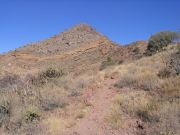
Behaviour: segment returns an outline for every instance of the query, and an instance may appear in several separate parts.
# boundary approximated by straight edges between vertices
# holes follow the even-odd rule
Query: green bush
[[[39,73],[37,77],[32,77],[34,76],[30,77],[32,79],[30,79],[32,84],[35,85],[43,85],[48,82],[48,81],[53,79],[58,78],[64,75],[64,74],[61,69],[60,71],[57,70],[52,68],[48,68],[48,69]]]
[[[58,71],[52,68],[48,68],[48,69],[40,74],[39,73],[40,78],[57,78],[63,75],[62,71]]]
[[[166,31],[162,31],[164,32],[160,32],[155,34],[151,36],[148,42],[147,51],[146,50],[146,55],[152,55],[158,52],[163,50],[164,46],[165,48],[166,46],[174,41],[179,38],[179,36],[176,32]]]
[[[29,108],[27,108],[24,113],[24,118],[26,122],[30,122],[39,121],[40,119],[40,113],[37,108],[31,107]]]

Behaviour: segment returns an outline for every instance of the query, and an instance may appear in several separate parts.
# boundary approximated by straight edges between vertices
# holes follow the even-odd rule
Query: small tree
[[[179,37],[178,33],[169,31],[162,31],[164,32],[160,32],[155,34],[151,36],[148,42],[148,44],[146,54],[148,55],[152,55],[156,53],[157,52],[162,51],[165,46],[166,48],[166,46],[174,41],[179,38]]]

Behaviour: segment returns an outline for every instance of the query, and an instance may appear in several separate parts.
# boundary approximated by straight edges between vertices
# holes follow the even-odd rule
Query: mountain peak
[[[79,31],[83,31],[92,32],[96,32],[96,30],[92,27],[89,25],[85,23],[81,23],[77,25],[72,28],[73,29]]]
[[[80,35],[78,34],[82,35],[80,34],[84,35],[89,34],[99,35],[100,37],[101,34],[97,32],[94,28],[89,25],[85,23],[79,23],[81,24],[76,25],[69,29],[61,33],[60,34],[60,35],[64,34],[65,36],[66,32],[68,34]]]
[[[76,25],[73,27],[64,31],[64,32],[58,34],[52,37],[42,41],[35,43],[31,44],[31,45],[21,49],[21,50],[25,51],[26,49],[28,52],[30,51],[34,53],[41,54],[51,54],[63,52],[69,50],[77,49],[78,48],[88,46],[93,43],[100,41],[103,37],[103,39],[105,38],[102,34],[98,33],[94,28],[93,29],[90,25],[83,23]]]

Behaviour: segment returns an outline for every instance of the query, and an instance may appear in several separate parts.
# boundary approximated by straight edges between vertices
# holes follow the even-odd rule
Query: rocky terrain
[[[180,134],[180,119],[179,115],[180,111],[180,88],[180,62],[179,58],[180,54],[179,43],[172,43],[164,48],[164,50],[150,56],[146,56],[147,47],[149,43],[146,41],[137,41],[125,46],[118,45],[103,35],[99,33],[93,28],[86,24],[80,24],[48,39],[38,42],[29,44],[10,52],[0,55],[0,134],[5,135],[176,135]]]

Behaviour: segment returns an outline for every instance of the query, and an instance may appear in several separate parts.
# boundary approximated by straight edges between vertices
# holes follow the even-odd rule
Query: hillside
[[[1,55],[0,58],[2,60],[0,64],[0,74],[7,72],[18,74],[23,74],[37,72],[50,65],[58,66],[67,72],[75,71],[80,70],[79,72],[89,69],[93,69],[96,68],[97,70],[101,62],[105,60],[108,56],[112,57],[117,60],[122,60],[129,59],[132,54],[128,53],[134,49],[133,45],[126,47],[122,47],[114,43],[106,37],[101,34],[97,32],[93,28],[88,25],[84,24],[80,24],[53,37],[36,43],[29,44],[23,47],[10,52],[7,54]],[[143,45],[141,47],[142,49],[138,52],[143,52],[142,47],[144,44],[146,46],[145,42],[141,41],[139,45]],[[135,46],[139,47],[136,44]]]
[[[179,119],[180,101],[179,89],[180,85],[179,70],[180,54],[179,43],[173,43],[165,47],[162,51],[150,56],[146,56],[148,42],[144,41],[137,41],[124,46],[118,45],[103,35],[87,24],[80,24],[48,39],[36,43],[32,43],[5,54],[0,55],[0,134],[5,135],[180,135]]]
[[[47,67],[49,64],[62,67],[63,69],[72,70],[77,70],[80,66],[81,70],[85,70],[91,66],[98,64],[102,60],[107,56],[109,52],[118,47],[114,43],[104,36],[95,31],[94,29],[89,26],[85,24],[81,24],[74,27],[60,34],[46,40],[40,41],[42,42],[33,43],[18,49],[2,56],[3,62],[1,61],[1,71],[5,71],[9,72],[14,71],[12,72],[18,73],[31,72],[38,69],[42,69],[43,67]],[[17,70],[11,70],[15,68]]]

